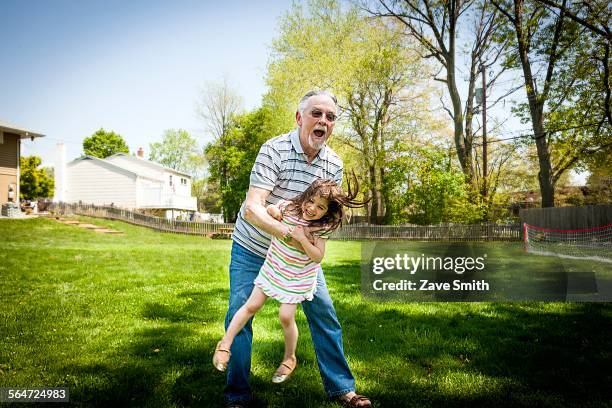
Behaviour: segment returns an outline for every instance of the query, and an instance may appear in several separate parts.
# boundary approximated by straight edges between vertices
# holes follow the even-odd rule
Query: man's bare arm
[[[253,225],[270,234],[282,239],[289,231],[289,227],[278,221],[268,214],[266,207],[266,199],[271,191],[260,188],[251,186],[248,190],[245,205],[245,219]]]

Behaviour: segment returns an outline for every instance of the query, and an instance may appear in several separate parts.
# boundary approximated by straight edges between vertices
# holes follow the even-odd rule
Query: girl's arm
[[[311,258],[313,262],[317,263],[321,262],[324,256],[325,252],[325,240],[315,235],[314,237],[314,241],[312,244],[306,235],[303,226],[297,226],[292,229],[291,235],[295,240],[299,242],[302,246],[307,255]]]
[[[283,220],[282,219],[282,213],[278,205],[277,205],[272,204],[268,205],[266,209],[268,214],[275,219],[279,221]]]
[[[282,211],[280,207],[283,201],[276,204],[271,204],[266,207],[267,214],[273,218],[279,221],[283,219]],[[289,244],[303,251],[302,245],[293,238]],[[307,236],[312,243],[312,234],[306,233]],[[287,232],[290,234],[291,229]]]

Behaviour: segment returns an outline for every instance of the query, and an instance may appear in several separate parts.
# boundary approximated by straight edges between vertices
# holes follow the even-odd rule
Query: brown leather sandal
[[[355,408],[368,408],[372,407],[371,400],[367,397],[362,395],[356,394],[349,400],[345,400],[339,399],[339,400],[344,407]]]
[[[222,372],[226,371],[228,363],[231,357],[231,352],[225,348],[221,348],[221,341],[219,341],[216,346],[212,361],[214,366],[218,371]],[[222,358],[222,354],[220,353],[225,353],[226,358]]]
[[[288,381],[291,376],[291,375],[297,366],[297,358],[293,367],[288,364],[284,362],[283,361],[277,369],[272,378],[272,382],[278,384],[284,383],[284,382]],[[283,368],[283,366],[289,369],[289,372],[285,374],[280,374],[279,371],[282,366]]]

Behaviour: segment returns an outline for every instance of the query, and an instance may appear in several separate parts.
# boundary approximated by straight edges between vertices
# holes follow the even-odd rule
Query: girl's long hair
[[[358,193],[359,185],[356,177],[353,171],[354,189],[351,185],[350,178],[347,178],[348,192],[344,193],[334,180],[328,179],[316,179],[304,192],[290,200],[286,208],[287,213],[297,216],[302,217],[302,207],[305,202],[316,196],[322,197],[328,199],[328,209],[325,215],[321,219],[310,221],[310,226],[321,227],[321,230],[333,231],[342,225],[345,214],[344,207],[357,208],[365,206],[371,199],[360,201],[355,199]]]

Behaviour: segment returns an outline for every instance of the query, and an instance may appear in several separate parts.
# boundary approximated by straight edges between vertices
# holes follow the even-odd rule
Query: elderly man
[[[296,114],[297,129],[287,134],[276,137],[263,144],[252,169],[248,193],[237,220],[234,232],[230,266],[230,292],[229,307],[225,321],[226,327],[236,312],[245,302],[251,293],[254,281],[264,260],[272,235],[282,238],[289,236],[289,228],[267,214],[266,205],[294,197],[302,192],[317,178],[333,179],[340,183],[342,179],[343,162],[325,143],[332,133],[337,116],[337,102],[335,97],[327,91],[310,91],[300,100]],[[336,398],[346,406],[357,407],[370,407],[371,403],[368,398],[355,393],[355,382],[344,355],[341,328],[325,283],[324,275],[320,274],[317,279],[317,291],[313,300],[301,303],[309,324],[319,367],[325,390],[330,398]],[[248,379],[250,370],[252,339],[252,327],[250,321],[236,337],[231,348],[232,357],[228,366],[227,383],[225,393],[229,407],[243,407],[248,405],[251,395]]]

